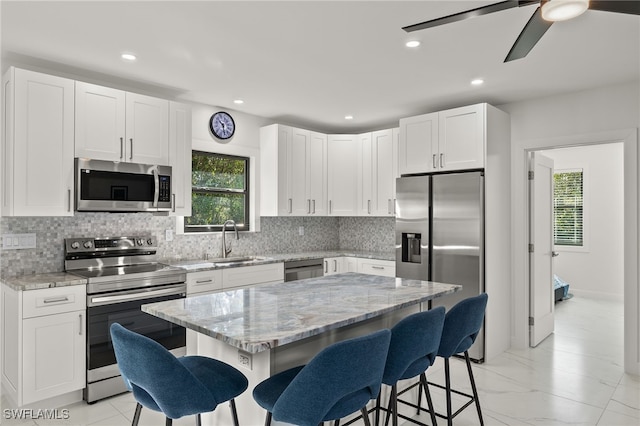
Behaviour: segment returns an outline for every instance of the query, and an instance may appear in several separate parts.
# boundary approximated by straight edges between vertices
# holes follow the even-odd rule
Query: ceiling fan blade
[[[591,0],[589,4],[589,10],[595,10],[611,12],[640,15],[640,1],[633,1],[625,0],[627,1],[607,0],[605,1],[601,0]]]
[[[442,25],[455,22],[504,10],[516,7],[526,6],[532,4],[539,3],[541,0],[509,0],[480,7],[470,10],[427,21],[403,27],[402,29],[407,32],[411,32]]]
[[[519,35],[504,61],[507,62],[525,57],[542,37],[553,23],[542,18],[541,8],[538,7]]]

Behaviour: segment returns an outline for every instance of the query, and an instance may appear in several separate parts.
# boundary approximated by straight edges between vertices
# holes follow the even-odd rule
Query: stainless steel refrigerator
[[[461,300],[482,293],[484,289],[484,176],[482,171],[400,177],[396,182],[397,201],[396,220],[396,276],[400,277],[463,285],[462,291],[433,301],[432,306],[444,306],[447,310]],[[475,342],[469,350],[470,358],[481,363],[484,358],[484,326]]]

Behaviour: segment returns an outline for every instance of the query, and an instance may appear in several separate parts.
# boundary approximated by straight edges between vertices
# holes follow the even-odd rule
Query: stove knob
[[[74,249],[78,249],[80,247],[80,243],[76,241],[75,241],[71,244],[71,248]]]
[[[85,241],[83,244],[84,248],[88,249],[92,248],[93,244],[92,241]]]
[[[150,237],[148,240],[147,238],[147,244],[149,245],[153,245],[153,241]]]
[[[144,244],[144,240],[142,239],[137,239],[137,244],[138,246],[142,246]]]

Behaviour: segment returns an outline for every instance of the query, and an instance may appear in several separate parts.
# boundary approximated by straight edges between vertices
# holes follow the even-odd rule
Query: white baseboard
[[[615,293],[601,292],[587,290],[575,289],[570,286],[569,293],[573,294],[576,297],[587,298],[592,299],[612,301],[623,302],[624,300],[624,294],[620,293],[620,294]]]

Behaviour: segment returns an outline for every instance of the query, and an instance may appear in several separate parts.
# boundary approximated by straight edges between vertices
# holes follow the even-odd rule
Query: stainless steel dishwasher
[[[288,261],[284,263],[284,267],[285,281],[290,281],[323,276],[323,261],[322,257],[317,259],[312,259],[293,261]]]

